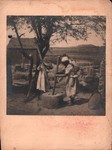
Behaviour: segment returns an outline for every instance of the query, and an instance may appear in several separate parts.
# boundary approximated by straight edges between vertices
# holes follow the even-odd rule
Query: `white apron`
[[[70,76],[74,76],[75,72],[74,71],[74,66],[71,64],[70,64],[66,67],[65,72],[67,74],[69,74],[67,78],[66,91],[67,97],[74,96],[76,95],[77,86],[76,85],[76,78]]]
[[[39,71],[39,73],[37,81],[37,89],[45,92],[48,90],[49,85],[46,72],[45,68],[42,63],[39,68],[40,68]]]

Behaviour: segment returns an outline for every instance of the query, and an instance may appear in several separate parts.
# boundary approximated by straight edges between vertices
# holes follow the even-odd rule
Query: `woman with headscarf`
[[[66,94],[68,98],[68,104],[71,105],[73,104],[74,100],[74,96],[76,95],[77,91],[77,79],[78,75],[76,74],[77,72],[77,70],[75,66],[71,63],[70,64],[70,60],[69,57],[65,55],[65,57],[64,55],[61,59],[61,62],[64,66],[65,67],[64,74],[60,74],[60,71],[57,75],[57,77],[66,77]]]

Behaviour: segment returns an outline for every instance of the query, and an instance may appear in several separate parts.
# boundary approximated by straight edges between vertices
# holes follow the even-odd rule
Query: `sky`
[[[72,37],[69,36],[67,39],[67,44],[65,41],[59,42],[61,43],[58,42],[54,45],[51,46],[56,47],[71,47],[80,45],[84,45],[91,44],[97,46],[103,46],[103,42],[100,36],[96,37],[95,33],[93,32],[89,37],[87,40],[88,41],[80,40],[76,40]]]
[[[67,39],[67,44],[65,41],[59,42],[58,41],[54,44],[50,43],[50,46],[53,47],[74,47],[80,45],[84,45],[91,44],[97,46],[103,46],[103,42],[100,36],[96,36],[94,31],[92,31],[92,33],[87,40],[88,41],[80,40],[76,40],[72,37],[68,36]],[[35,36],[34,32],[29,33],[29,31],[27,28],[26,30],[22,30],[19,32],[24,33],[25,33],[23,37],[22,35],[22,38],[34,38]],[[9,29],[7,31],[7,43],[8,45],[10,38],[9,40],[8,35],[13,35],[11,36],[16,37],[16,35],[14,31],[15,30]]]

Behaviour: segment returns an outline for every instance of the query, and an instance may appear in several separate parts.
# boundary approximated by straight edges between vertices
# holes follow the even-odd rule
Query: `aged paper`
[[[112,99],[111,101],[112,94],[111,90],[112,86],[111,82],[112,78],[112,71],[111,67],[112,61],[112,15],[112,3],[108,0],[92,0],[94,1],[86,0],[53,0],[55,1],[48,0],[38,1],[40,0],[12,1],[0,1],[0,36],[1,34],[0,43],[0,56],[1,64],[0,62],[1,67],[0,80],[1,85],[0,88],[0,95],[1,103],[0,101],[1,133],[1,142],[2,150],[37,150],[41,149],[46,150],[50,149],[55,150],[63,149],[64,150],[75,150],[82,149],[89,150],[93,149],[97,150],[102,149],[100,150],[112,149],[112,108],[111,110],[112,103]],[[67,15],[78,16],[106,16],[106,114],[103,116],[58,116],[31,115],[7,115],[7,100],[6,91],[7,87],[6,82],[6,60],[7,34],[6,17],[11,15],[20,16],[24,15],[36,16],[34,15],[49,16],[49,15],[56,16],[63,16]]]

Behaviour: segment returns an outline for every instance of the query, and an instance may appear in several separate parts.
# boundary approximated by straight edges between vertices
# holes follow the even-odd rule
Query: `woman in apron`
[[[66,77],[66,94],[68,98],[68,104],[71,105],[73,104],[74,100],[74,96],[76,95],[77,91],[77,79],[78,75],[76,75],[76,71],[77,72],[75,67],[72,63],[71,64],[69,59],[68,56],[64,56],[61,58],[61,62],[65,67],[65,73],[61,76],[61,74],[57,74],[57,77],[62,77]]]

